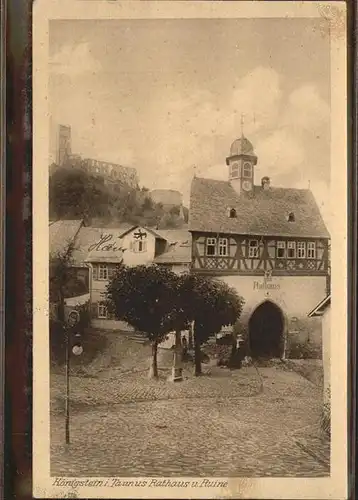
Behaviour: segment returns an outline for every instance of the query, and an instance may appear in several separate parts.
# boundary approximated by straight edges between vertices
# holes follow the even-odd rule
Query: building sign
[[[272,283],[272,271],[265,271],[263,281],[256,281],[256,279],[253,283],[253,289],[256,290],[276,290],[280,289],[280,284],[276,283]]]
[[[93,244],[89,246],[88,250],[89,252],[94,251],[123,251],[122,245],[118,246],[117,245],[115,239],[112,234],[103,234],[98,241]],[[119,237],[116,238],[119,239]]]

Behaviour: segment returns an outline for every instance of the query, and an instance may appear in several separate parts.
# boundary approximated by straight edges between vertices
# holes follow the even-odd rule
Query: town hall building
[[[300,346],[312,351],[319,350],[321,345],[320,324],[313,318],[307,318],[308,314],[329,290],[329,235],[313,195],[309,189],[275,187],[268,176],[262,178],[259,185],[254,183],[255,169],[258,160],[251,142],[243,135],[231,145],[230,153],[226,160],[229,180],[225,181],[194,177],[191,188],[189,219],[189,230],[192,236],[192,272],[220,278],[238,291],[245,301],[239,325],[252,356],[283,357],[293,355]]]

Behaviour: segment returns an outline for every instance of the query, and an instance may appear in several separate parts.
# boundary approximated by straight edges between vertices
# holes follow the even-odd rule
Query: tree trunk
[[[173,363],[171,381],[175,381],[174,382],[183,380],[182,373],[182,348],[181,335],[181,331],[176,331],[175,334],[175,343],[174,350]]]
[[[237,336],[233,331],[232,336],[232,343],[230,356],[229,361],[229,367],[231,367],[235,365],[235,359],[237,352]]]
[[[64,287],[60,286],[59,291],[59,304],[57,313],[57,317],[58,321],[62,323],[62,326],[64,326],[65,320],[65,301],[63,288]]]
[[[57,312],[57,319],[61,326],[61,353],[60,355],[63,362],[66,363],[67,349],[67,344],[68,340],[67,338],[68,332],[66,332],[65,315],[65,302],[64,293],[62,284],[59,289],[59,302]]]
[[[149,378],[154,379],[152,378],[156,379],[158,378],[158,374],[157,355],[157,351],[158,343],[156,340],[152,342],[152,355],[150,367],[149,372]]]
[[[195,376],[200,376],[202,373],[201,360],[201,356],[200,341],[196,326],[194,326],[194,343],[195,363]]]
[[[188,346],[189,349],[192,349],[193,347],[193,324],[191,323],[189,327]]]

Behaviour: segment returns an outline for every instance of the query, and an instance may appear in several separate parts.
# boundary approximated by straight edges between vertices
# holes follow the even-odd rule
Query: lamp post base
[[[174,382],[176,382],[183,381],[182,368],[180,367],[172,367],[172,372],[169,378],[169,381]]]

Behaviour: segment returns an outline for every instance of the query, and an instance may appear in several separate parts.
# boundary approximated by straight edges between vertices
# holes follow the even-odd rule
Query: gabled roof
[[[265,190],[260,186],[255,186],[252,192],[239,195],[227,181],[199,178],[195,177],[192,182],[191,189],[189,220],[189,231],[198,231],[234,234],[296,237],[329,238],[329,234],[323,220],[318,207],[311,191],[307,189],[303,189],[271,187]],[[228,209],[236,208],[237,218],[228,217]],[[295,219],[292,223],[287,220],[288,215],[292,211]]]
[[[73,256],[74,264],[81,265],[86,262],[120,262],[124,253],[120,250],[101,250],[101,247],[96,248],[96,244],[105,239],[108,238],[108,240],[104,242],[104,245],[114,243],[118,249],[122,247],[121,235],[123,232],[123,225],[116,228],[106,228],[82,227],[77,236]]]
[[[160,232],[163,236],[167,240],[169,245],[167,251],[159,256],[155,257],[154,262],[157,263],[168,264],[173,263],[171,264],[190,263],[191,261],[191,246],[192,240],[191,235],[188,231],[178,230],[161,230]]]
[[[62,254],[66,252],[69,246],[75,239],[78,233],[83,225],[83,220],[57,220],[59,221],[49,222],[49,238],[50,256],[57,256]]]
[[[311,317],[322,316],[325,310],[330,306],[331,302],[331,296],[330,294],[324,298],[308,315],[308,317]]]
[[[190,242],[191,240],[191,233],[189,233],[187,229],[159,229],[161,230],[156,230],[157,233],[170,244],[171,243],[175,243],[179,242],[184,243],[189,240]]]

